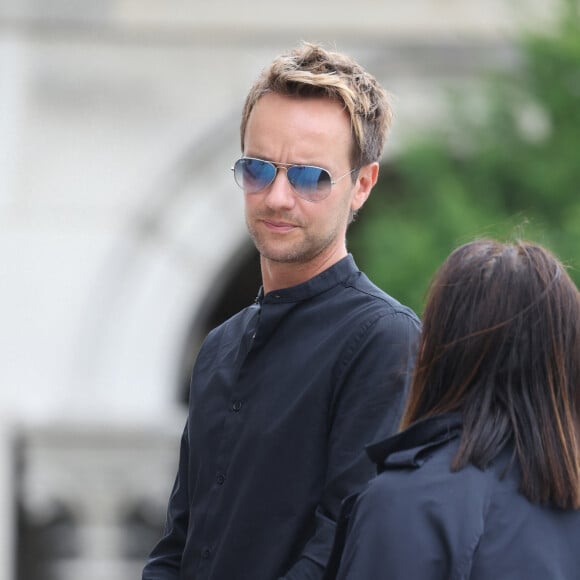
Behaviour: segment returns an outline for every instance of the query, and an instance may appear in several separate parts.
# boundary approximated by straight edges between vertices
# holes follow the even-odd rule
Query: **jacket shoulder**
[[[490,485],[490,474],[469,466],[458,472],[452,472],[450,467],[456,441],[438,448],[417,467],[402,466],[388,469],[376,476],[356,498],[349,521],[347,539],[341,565],[352,571],[346,578],[355,578],[356,574],[374,574],[386,569],[392,570],[393,578],[441,578],[456,579],[465,578],[473,560],[474,553],[484,530],[485,514],[489,503]]]

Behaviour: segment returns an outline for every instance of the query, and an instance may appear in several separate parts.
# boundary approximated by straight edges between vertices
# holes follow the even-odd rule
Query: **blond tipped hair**
[[[240,132],[242,152],[244,148],[245,133],[249,117],[257,101],[267,93],[274,93],[286,96],[307,98],[314,97],[333,99],[343,104],[350,117],[353,137],[352,163],[355,168],[380,160],[388,131],[392,121],[392,110],[386,93],[376,79],[351,58],[341,53],[326,50],[320,45],[305,42],[290,52],[279,56],[263,71],[249,91],[243,110]]]

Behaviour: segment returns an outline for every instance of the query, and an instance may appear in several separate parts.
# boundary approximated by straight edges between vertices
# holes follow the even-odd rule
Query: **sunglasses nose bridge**
[[[275,182],[277,177],[280,170],[284,170],[286,179],[291,187],[292,187],[292,185],[289,179],[288,174],[288,170],[292,167],[282,164],[271,163],[274,168],[274,175],[270,183],[271,186],[274,182]]]
[[[288,178],[288,170],[290,167],[283,164],[278,164],[272,163],[272,165],[275,169],[274,175],[268,186],[266,201],[267,204],[273,207],[283,207],[290,208],[295,202],[296,192],[292,184]],[[279,170],[284,170],[285,176],[282,180],[277,179],[279,175]]]
[[[333,184],[332,178],[327,171],[315,166],[303,165],[296,165],[280,163],[281,164],[272,163],[276,171],[275,175],[270,185],[274,183],[279,169],[284,169],[286,173],[286,180],[292,192],[301,198],[310,201],[319,201],[327,197]],[[322,187],[321,177],[326,175],[328,181],[326,189]],[[305,175],[304,171],[311,171],[315,170],[317,176]],[[293,174],[289,173],[294,170]]]

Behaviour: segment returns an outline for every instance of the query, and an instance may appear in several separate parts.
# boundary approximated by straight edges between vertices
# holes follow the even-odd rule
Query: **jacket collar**
[[[460,413],[448,413],[425,419],[415,423],[405,430],[383,441],[370,445],[366,449],[368,456],[377,466],[378,473],[393,468],[408,467],[415,468],[420,467],[433,449],[461,435],[462,419]]]

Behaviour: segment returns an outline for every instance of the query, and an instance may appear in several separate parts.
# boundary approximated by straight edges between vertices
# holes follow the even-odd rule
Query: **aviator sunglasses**
[[[314,202],[324,200],[330,193],[332,186],[345,177],[353,173],[357,169],[352,169],[333,180],[331,175],[327,170],[317,166],[280,163],[275,163],[251,157],[242,157],[236,161],[232,169],[234,173],[234,178],[237,184],[241,189],[250,194],[260,192],[271,184],[275,179],[279,169],[284,169],[292,189],[303,199]]]

